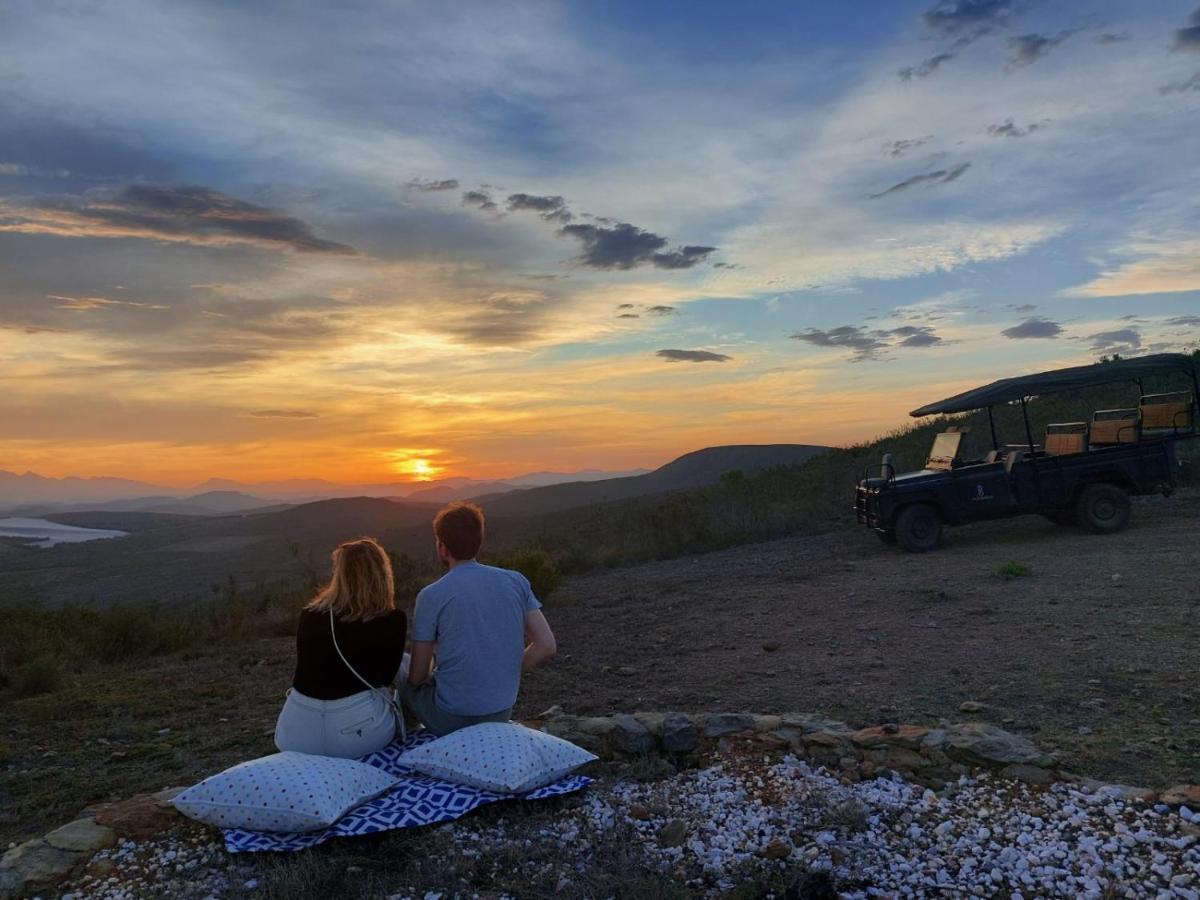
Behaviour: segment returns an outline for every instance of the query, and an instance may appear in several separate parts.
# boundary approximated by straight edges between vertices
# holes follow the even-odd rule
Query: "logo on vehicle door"
[[[975,501],[984,501],[994,499],[993,495],[987,493],[983,485],[980,484],[976,486],[976,493],[972,500]]]

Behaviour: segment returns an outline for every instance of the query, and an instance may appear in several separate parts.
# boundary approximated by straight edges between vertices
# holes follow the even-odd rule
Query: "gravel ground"
[[[667,880],[687,896],[717,896],[751,882],[765,887],[751,896],[772,896],[772,887],[789,884],[788,873],[819,878],[844,898],[948,896],[1174,898],[1200,900],[1200,813],[1125,801],[1112,793],[1062,784],[1042,789],[990,778],[963,778],[937,793],[899,780],[845,781],[787,755],[781,758],[730,757],[710,766],[649,783],[605,779],[575,802],[528,814],[510,809],[437,828],[447,860],[444,882],[431,892],[429,883],[406,884],[403,872],[385,895],[394,898],[500,896],[484,886],[512,882],[514,874],[532,885],[552,886],[535,895],[598,896],[589,868],[618,842],[636,867]],[[261,895],[280,857],[227,856],[211,832],[189,825],[167,836],[98,853],[88,875],[61,890],[71,898],[240,897]]]

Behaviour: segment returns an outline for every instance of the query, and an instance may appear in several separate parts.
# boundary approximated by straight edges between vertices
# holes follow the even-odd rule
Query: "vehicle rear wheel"
[[[940,543],[942,532],[942,521],[938,509],[928,504],[914,504],[903,509],[897,518],[895,532],[899,544],[906,552],[925,552],[935,549]]]
[[[1043,516],[1048,520],[1057,525],[1064,526],[1068,526],[1076,524],[1076,513],[1074,509],[1061,509],[1043,513]]]
[[[897,537],[894,530],[877,530],[875,533],[882,543],[891,546],[897,545]]]
[[[1130,500],[1125,491],[1115,485],[1102,483],[1089,485],[1083,489],[1076,504],[1076,520],[1085,530],[1098,534],[1113,533],[1122,530],[1128,523],[1131,510]]]

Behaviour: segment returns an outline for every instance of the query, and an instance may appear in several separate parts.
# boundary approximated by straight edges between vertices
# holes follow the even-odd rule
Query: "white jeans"
[[[381,749],[393,740],[397,726],[391,705],[376,691],[364,690],[348,697],[330,701],[313,699],[293,689],[289,689],[275,729],[275,743],[279,750],[343,758],[356,758]]]

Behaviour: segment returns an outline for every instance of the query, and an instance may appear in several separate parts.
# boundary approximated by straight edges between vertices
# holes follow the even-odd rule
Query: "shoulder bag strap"
[[[392,710],[402,741],[406,740],[406,732],[402,710],[397,702],[394,690],[389,692],[384,688],[371,685],[350,663],[342,652],[337,642],[334,611],[330,607],[329,616],[331,637],[335,650],[342,661],[353,675],[369,690],[378,694],[383,698]]]

